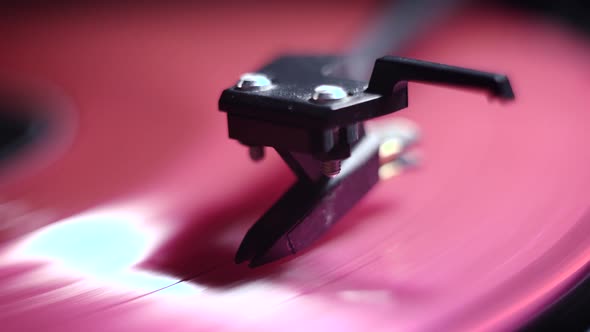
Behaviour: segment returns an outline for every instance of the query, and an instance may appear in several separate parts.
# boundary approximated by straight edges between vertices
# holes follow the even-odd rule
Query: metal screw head
[[[272,87],[272,83],[270,79],[266,75],[257,73],[246,73],[242,75],[241,74],[240,79],[236,85],[236,88],[242,90],[255,91],[266,90]]]
[[[347,92],[343,88],[339,86],[329,85],[322,85],[315,87],[314,92],[312,99],[317,102],[325,102],[336,101],[347,97]]]
[[[342,161],[340,160],[331,160],[327,161],[323,161],[321,164],[321,172],[326,176],[330,178],[334,177],[340,173],[341,169],[341,165]]]

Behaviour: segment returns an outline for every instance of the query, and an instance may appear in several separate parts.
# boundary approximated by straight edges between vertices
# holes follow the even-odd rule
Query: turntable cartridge
[[[379,180],[379,169],[385,164],[394,162],[403,154],[395,153],[385,159],[380,149],[392,137],[399,136],[395,129],[370,132],[365,130],[364,121],[404,109],[408,106],[408,81],[439,84],[480,90],[502,100],[511,100],[515,97],[508,78],[502,75],[394,56],[386,56],[376,60],[369,82],[351,80],[328,75],[334,67],[344,62],[344,57],[328,56],[282,56],[256,72],[242,75],[237,84],[223,91],[219,101],[220,110],[227,113],[229,137],[249,146],[251,159],[260,160],[264,155],[264,147],[273,147],[297,177],[297,181],[248,231],[235,256],[236,263],[249,262],[249,266],[256,267],[296,253],[308,247],[359,201]],[[402,142],[398,150],[403,150],[408,147]]]

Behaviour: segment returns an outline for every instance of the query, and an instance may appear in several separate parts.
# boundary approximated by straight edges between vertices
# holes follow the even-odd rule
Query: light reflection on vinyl
[[[38,261],[51,264],[54,269],[73,278],[88,278],[105,285],[145,292],[158,290],[179,282],[178,278],[142,271],[136,267],[154,248],[158,238],[156,230],[152,229],[141,218],[143,214],[126,211],[103,209],[86,213],[59,221],[27,236],[12,252],[8,259],[16,261]],[[184,283],[182,287],[175,287],[179,294],[187,291],[196,292],[197,288]]]

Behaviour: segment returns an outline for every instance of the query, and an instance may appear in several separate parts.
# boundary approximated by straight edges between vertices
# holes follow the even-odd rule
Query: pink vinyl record
[[[48,98],[52,129],[0,171],[0,330],[5,331],[360,331],[500,331],[517,329],[585,276],[590,256],[590,170],[590,152],[583,144],[590,136],[587,90],[590,86],[590,46],[580,38],[558,26],[494,10],[471,10],[427,35],[402,55],[509,74],[517,101],[503,106],[466,91],[411,84],[409,108],[375,122],[409,120],[420,129],[420,166],[382,182],[314,246],[297,256],[255,269],[233,264],[233,256],[248,227],[288,188],[294,177],[276,154],[269,153],[264,163],[251,163],[244,147],[227,138],[226,118],[216,109],[219,92],[236,81],[240,73],[251,71],[279,53],[286,51],[334,52],[345,48],[341,42],[358,30],[371,14],[372,6],[360,2],[335,9],[323,3],[310,12],[305,4],[273,5],[262,4],[228,9],[222,6],[196,7],[93,9],[19,13],[0,22],[7,47],[0,55],[3,84]],[[334,17],[329,30],[323,29],[328,11]]]

